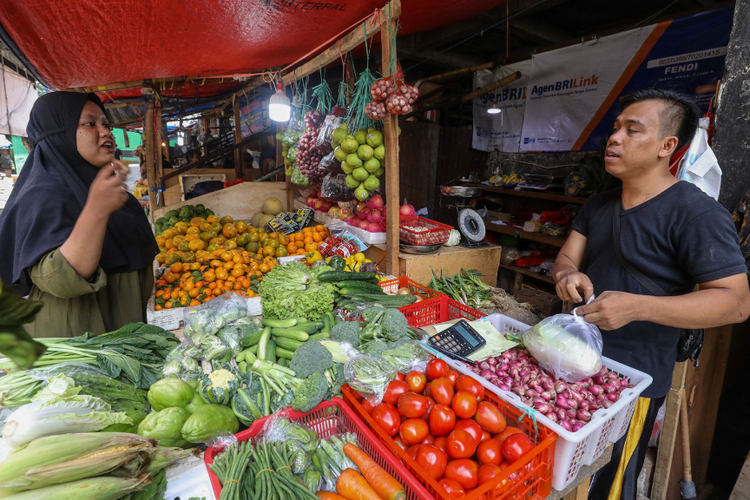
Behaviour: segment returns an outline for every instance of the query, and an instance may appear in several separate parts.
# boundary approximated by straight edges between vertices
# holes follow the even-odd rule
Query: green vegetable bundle
[[[35,316],[42,306],[42,302],[23,299],[0,281],[0,352],[10,358],[18,367],[25,368],[31,367],[35,360],[45,352],[45,345],[33,340],[21,325],[32,322]]]
[[[286,265],[275,267],[271,272],[265,275],[259,289],[265,317],[277,319],[294,318],[302,317],[312,321],[320,320],[327,313],[333,311],[334,295],[334,286],[329,283],[325,283],[318,280],[318,275],[326,271],[332,271],[330,267],[322,265],[309,269],[305,264],[298,262],[292,262]]]

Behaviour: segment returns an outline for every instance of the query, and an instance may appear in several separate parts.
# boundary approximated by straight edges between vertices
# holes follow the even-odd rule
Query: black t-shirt
[[[696,284],[747,272],[738,242],[738,237],[729,212],[722,206],[695,186],[687,182],[678,182],[657,196],[626,211],[620,205],[620,243],[623,256],[633,266],[673,296],[692,292]],[[573,229],[587,237],[581,271],[591,279],[596,295],[606,291],[620,291],[645,295],[653,295],[622,267],[615,252],[612,225],[615,203],[621,203],[621,187],[595,196],[586,202],[573,224]],[[664,396],[669,390],[677,351],[680,329],[647,322],[633,322],[617,330],[602,331],[605,356],[652,375],[654,381],[641,396],[652,398]]]

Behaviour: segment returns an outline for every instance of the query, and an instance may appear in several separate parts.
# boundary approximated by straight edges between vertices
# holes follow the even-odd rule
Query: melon
[[[257,228],[259,228],[261,219],[265,214],[262,212],[257,212],[252,216],[251,221],[251,225]]]
[[[283,208],[281,202],[277,199],[273,198],[269,198],[263,202],[262,211],[263,213],[268,214],[277,215],[282,212]]]
[[[262,214],[262,216],[259,223],[261,225],[258,227],[265,227],[268,222],[272,220],[275,216],[274,215],[266,214]]]

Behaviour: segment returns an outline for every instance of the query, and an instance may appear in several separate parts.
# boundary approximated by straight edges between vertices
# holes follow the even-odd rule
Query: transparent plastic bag
[[[326,174],[321,185],[321,197],[338,201],[347,200],[351,200],[354,196],[354,190],[349,188],[346,183],[346,174],[340,173],[331,173]],[[327,157],[320,162],[322,163]]]
[[[403,373],[414,371],[424,372],[430,359],[429,353],[422,348],[418,341],[410,341],[393,348],[385,350],[382,355],[383,359],[389,362],[396,367],[397,371]]]
[[[241,343],[243,335],[243,325],[239,325],[235,323],[232,323],[221,328],[216,335],[234,354],[238,354],[242,351],[242,347]]]
[[[344,366],[344,372],[345,378],[350,387],[364,395],[371,395],[373,400],[378,402],[382,401],[383,395],[388,384],[395,376],[397,372],[396,368],[392,363],[381,358],[377,358],[366,355],[359,355],[351,358]]]
[[[602,368],[602,354],[603,342],[601,333],[595,325],[586,322],[582,317],[577,315],[574,309],[573,314],[559,314],[546,318],[523,334],[522,340],[524,345],[543,368],[549,370],[558,378],[570,383],[576,383],[597,373]]]
[[[185,312],[185,323],[193,331],[192,339],[196,345],[201,345],[201,337],[205,335],[215,335],[222,327],[247,315],[247,306],[244,297],[238,294],[228,292],[209,302],[200,305],[190,309]]]
[[[332,114],[328,114],[325,118],[320,128],[316,142],[316,145],[322,154],[327,154],[331,152],[333,148],[331,144],[332,140],[331,136],[334,130],[340,126],[343,119]]]
[[[293,421],[286,417],[278,414],[273,414],[265,423],[261,434],[264,441],[269,443],[278,442],[285,442],[291,440],[298,441],[304,451],[311,453],[318,447],[319,441],[319,436],[314,430],[306,426]]]

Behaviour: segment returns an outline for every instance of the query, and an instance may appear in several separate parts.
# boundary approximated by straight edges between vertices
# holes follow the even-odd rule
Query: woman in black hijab
[[[95,94],[56,92],[39,97],[32,110],[27,132],[33,146],[0,219],[0,278],[20,294],[42,300],[45,304],[29,331],[35,337],[72,336],[87,332],[100,333],[116,329],[128,322],[144,320],[145,307],[153,282],[152,261],[158,249],[147,219],[137,200],[125,190],[123,170],[127,168],[114,158],[115,144],[103,105]]]

